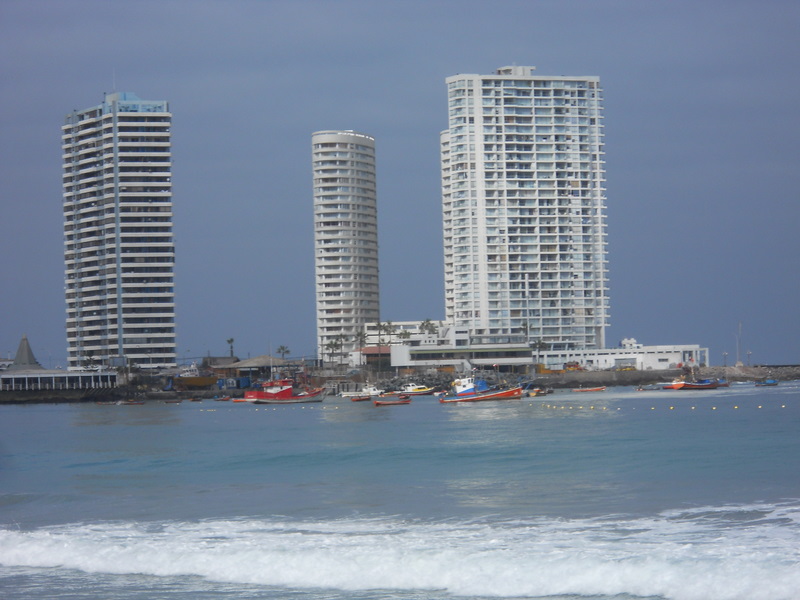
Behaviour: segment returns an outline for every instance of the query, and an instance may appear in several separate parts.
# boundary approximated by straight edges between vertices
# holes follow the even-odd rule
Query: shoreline
[[[144,390],[140,387],[123,386],[116,388],[81,390],[21,390],[0,392],[0,404],[42,404],[81,403],[133,399],[151,401],[186,400],[196,398],[209,400],[217,397],[242,395],[242,390],[230,390],[208,389],[185,391]],[[570,371],[562,373],[540,374],[527,379],[541,386],[556,389],[603,386],[614,387],[639,386],[671,381],[685,375],[681,369],[664,370],[626,371]],[[696,375],[698,379],[724,379],[730,382],[744,382],[770,378],[780,381],[800,380],[800,366],[755,367],[739,366],[699,367]]]

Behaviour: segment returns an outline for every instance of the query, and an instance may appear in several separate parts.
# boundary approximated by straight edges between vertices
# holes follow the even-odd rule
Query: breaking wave
[[[430,591],[454,597],[606,597],[623,596],[664,598],[678,600],[787,600],[796,598],[800,583],[800,502],[712,507],[668,511],[649,518],[617,517],[570,519],[420,521],[386,518],[319,521],[246,519],[187,522],[107,522],[70,524],[27,531],[8,526],[0,530],[0,564],[12,568],[25,567],[54,572],[69,570],[107,575],[192,576],[213,582],[289,588],[299,590],[322,589],[348,591],[379,589],[411,592]]]

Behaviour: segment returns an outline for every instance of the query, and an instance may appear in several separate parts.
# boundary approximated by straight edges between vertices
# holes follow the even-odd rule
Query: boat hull
[[[662,389],[675,389],[675,390],[684,388],[685,382],[680,381],[678,382],[673,382],[662,386]]]
[[[476,402],[497,400],[520,399],[523,395],[523,391],[521,386],[502,390],[497,390],[479,393],[471,395],[451,396],[440,398],[440,403],[455,403]]]
[[[379,389],[371,385],[367,385],[362,390],[354,392],[340,392],[339,395],[344,398],[353,397],[365,397],[378,396],[384,393],[384,390]]]
[[[388,400],[381,400],[377,399],[372,402],[376,406],[382,406],[403,405],[407,405],[411,403],[411,398],[404,398],[406,399]]]
[[[254,399],[250,402],[254,404],[289,404],[312,403],[318,403],[323,401],[323,396],[321,395],[284,398],[276,398]]]
[[[180,376],[173,379],[173,386],[177,388],[194,389],[207,388],[213,386],[217,383],[218,379],[217,377],[199,376]]]
[[[777,386],[778,385],[778,381],[773,379],[768,379],[764,381],[757,381],[755,382],[755,386],[760,387]]]
[[[717,389],[720,385],[716,382],[698,382],[696,383],[692,382],[688,382],[678,389],[685,390],[694,390]]]
[[[325,394],[325,388],[318,388],[308,389],[300,392],[301,388],[294,388],[292,380],[284,379],[269,382],[263,386],[261,390],[249,390],[245,392],[244,401],[275,404],[284,403],[321,402]]]

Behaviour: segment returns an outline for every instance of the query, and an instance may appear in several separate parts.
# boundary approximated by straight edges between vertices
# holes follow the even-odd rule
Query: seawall
[[[555,388],[562,388],[606,386],[636,386],[671,381],[685,374],[680,368],[671,370],[617,371],[569,371],[562,373],[537,375],[534,380],[544,386]],[[770,367],[701,367],[696,374],[697,379],[714,378],[732,381],[752,381],[768,378],[780,380],[791,380],[800,379],[800,366]]]

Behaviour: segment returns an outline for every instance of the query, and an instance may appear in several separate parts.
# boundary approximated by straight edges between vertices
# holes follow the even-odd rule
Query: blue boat
[[[755,386],[776,386],[778,385],[778,381],[774,379],[766,379],[758,381],[755,382]]]

